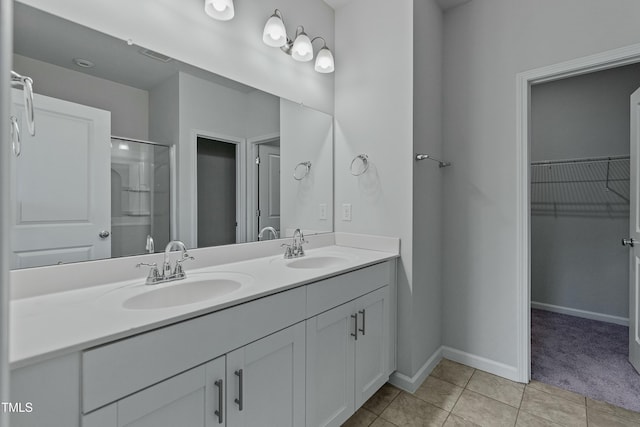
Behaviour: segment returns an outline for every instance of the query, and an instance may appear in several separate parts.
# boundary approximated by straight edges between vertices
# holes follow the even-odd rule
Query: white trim
[[[272,132],[274,133],[270,133],[262,135],[251,137],[246,140],[248,144],[255,144],[271,142],[280,139],[280,132]]]
[[[516,303],[517,319],[517,381],[526,382],[530,379],[530,246],[529,203],[529,138],[530,88],[532,84],[545,82],[640,62],[640,44],[636,44],[573,60],[520,73],[516,77],[516,106],[517,120],[516,125],[517,200],[517,216],[516,220],[517,232],[516,244],[517,258],[517,299]]]
[[[191,222],[190,226],[191,240],[197,248],[197,141],[198,137],[235,144],[236,146],[236,162],[237,166],[236,171],[236,220],[238,224],[236,231],[236,243],[244,242],[246,239],[246,234],[247,222],[245,213],[246,211],[246,191],[247,187],[246,182],[246,139],[210,131],[192,129],[190,133],[190,139],[193,149],[193,154],[189,160],[191,165],[190,171],[193,184],[191,191],[191,198],[193,208],[191,212]]]
[[[442,357],[448,359],[498,376],[515,381],[528,383],[528,381],[520,381],[517,367],[504,364],[496,361],[472,354],[461,351],[447,346],[442,346]]]
[[[10,178],[10,157],[12,152],[8,137],[10,129],[9,124],[9,117],[11,113],[11,103],[10,70],[12,62],[13,28],[13,2],[8,0],[0,0],[0,82],[0,133],[2,137],[0,143],[0,233],[3,237],[0,243],[0,402],[10,402],[9,336],[9,313],[10,257],[11,251],[9,238],[11,229]],[[9,425],[9,411],[0,411],[0,426]]]
[[[426,379],[437,365],[443,358],[443,347],[440,347],[425,363],[417,372],[416,374],[410,377],[397,371],[392,374],[389,379],[390,383],[395,386],[410,393],[414,393]]]
[[[257,193],[257,185],[258,179],[255,159],[258,155],[258,145],[269,143],[280,139],[280,132],[275,132],[258,136],[247,138],[247,159],[246,163],[247,179],[247,220],[247,242],[252,241],[257,241],[257,235],[254,236],[252,230],[257,230],[258,226],[257,219],[255,213],[258,208]]]
[[[569,315],[582,318],[600,321],[629,327],[629,318],[627,318],[589,311],[543,303],[531,301],[531,308],[543,310],[551,312]]]

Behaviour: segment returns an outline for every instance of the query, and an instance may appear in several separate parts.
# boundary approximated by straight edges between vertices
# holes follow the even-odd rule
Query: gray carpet
[[[628,327],[539,310],[532,308],[531,325],[531,345],[532,379],[585,395],[594,399],[608,402],[640,413],[640,376],[628,361]]]

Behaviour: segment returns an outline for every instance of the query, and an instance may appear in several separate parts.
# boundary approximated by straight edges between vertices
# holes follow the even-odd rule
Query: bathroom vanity
[[[39,426],[46,425],[96,427],[135,426],[297,426],[340,425],[385,383],[395,368],[396,262],[399,252],[399,240],[336,233],[311,237],[306,256],[285,261],[276,242],[246,243],[244,259],[210,266],[201,266],[225,251],[224,246],[190,251],[201,263],[190,269],[185,265],[187,279],[154,286],[146,286],[142,277],[14,299],[12,306],[12,402],[32,402],[32,413],[13,414],[12,426]],[[133,263],[137,259],[108,260],[108,263]],[[56,267],[46,267],[54,276]],[[139,277],[142,271],[132,269]]]

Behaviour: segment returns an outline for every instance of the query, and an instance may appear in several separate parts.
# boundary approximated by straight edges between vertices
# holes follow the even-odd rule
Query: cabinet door
[[[244,426],[279,427],[296,427],[304,425],[305,403],[305,324],[301,322],[227,354],[227,426],[232,427]]]
[[[307,377],[308,381],[307,398],[307,427],[326,426],[339,426],[348,419],[355,410],[354,399],[354,364],[355,320],[352,316],[355,312],[355,304],[351,302],[337,307],[306,321],[307,331]]]
[[[204,365],[199,366],[155,385],[132,395],[117,402],[117,427],[212,427],[218,424],[214,413],[216,394],[212,392],[213,383],[207,384],[223,374],[225,366],[224,356]]]
[[[385,286],[356,300],[356,305],[358,320],[358,339],[355,343],[355,403],[357,409],[367,400],[389,379],[386,371],[389,341],[389,287]]]

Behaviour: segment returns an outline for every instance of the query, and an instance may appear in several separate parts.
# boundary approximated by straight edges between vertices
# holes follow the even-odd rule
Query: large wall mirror
[[[34,80],[36,131],[35,137],[23,130],[20,156],[12,156],[12,268],[23,268],[163,251],[169,240],[180,239],[190,248],[230,244],[289,236],[298,227],[308,234],[333,231],[333,117],[217,75],[31,7],[17,2],[15,8],[13,70]],[[26,128],[22,92],[14,88],[13,113],[21,130]]]

